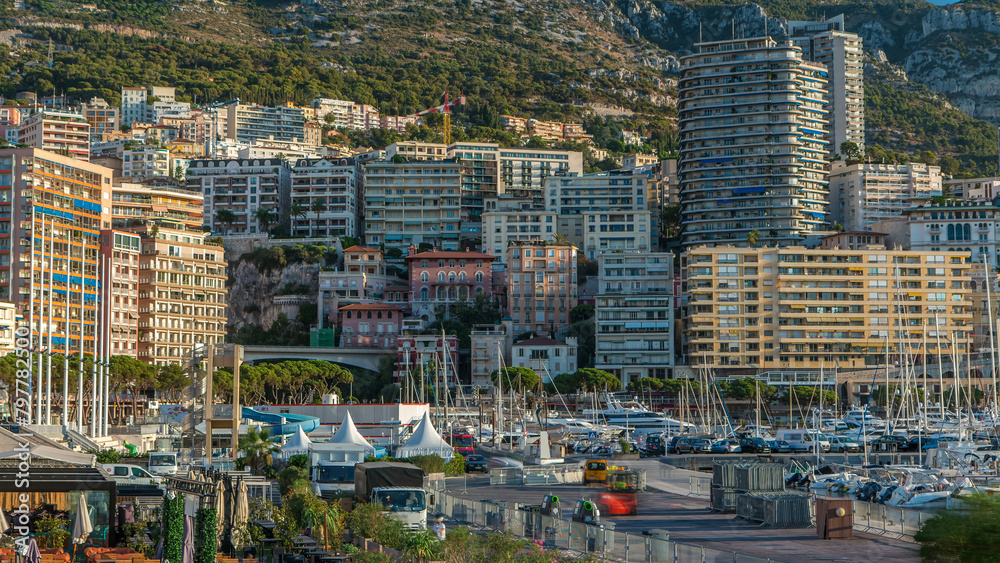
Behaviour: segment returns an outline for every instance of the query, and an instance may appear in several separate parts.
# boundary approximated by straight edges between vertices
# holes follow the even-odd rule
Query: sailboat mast
[[[997,400],[997,376],[996,369],[997,349],[994,328],[994,315],[991,300],[991,290],[992,282],[988,260],[988,256],[984,255],[983,260],[985,281],[987,297],[987,307],[989,318],[990,358],[992,386],[993,386],[992,401],[992,409],[993,413],[997,412],[998,405]]]

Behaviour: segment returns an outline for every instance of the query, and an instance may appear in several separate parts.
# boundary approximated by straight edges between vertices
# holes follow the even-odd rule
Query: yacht
[[[583,411],[584,416],[595,423],[623,427],[640,433],[649,432],[658,432],[677,433],[689,428],[693,429],[696,425],[671,418],[662,413],[653,412],[643,407],[635,401],[624,403],[609,397],[607,401],[608,406],[604,409],[591,409]]]
[[[868,410],[856,409],[858,410],[851,410],[846,412],[842,419],[846,423],[854,425],[863,428],[867,431],[869,429],[882,430],[886,428],[887,424],[885,420],[873,416]]]

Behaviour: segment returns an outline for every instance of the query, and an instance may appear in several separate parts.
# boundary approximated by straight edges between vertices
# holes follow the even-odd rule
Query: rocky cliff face
[[[275,303],[275,294],[282,288],[289,284],[310,284],[310,301],[315,302],[318,289],[319,264],[293,264],[281,269],[260,270],[253,264],[247,261],[241,261],[231,266],[234,281],[229,290],[228,324],[233,331],[247,325],[259,325],[266,329],[276,320],[280,313],[286,311],[286,304]]]

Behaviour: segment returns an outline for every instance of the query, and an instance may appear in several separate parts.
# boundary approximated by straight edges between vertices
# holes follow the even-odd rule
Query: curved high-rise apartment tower
[[[829,197],[826,157],[828,151],[826,106],[827,68],[803,60],[800,48],[765,37],[698,43],[698,53],[683,58],[679,89],[679,122],[680,156],[678,176],[680,185],[683,245],[746,245],[751,243],[784,246],[797,243],[812,231],[829,229],[828,215]]]

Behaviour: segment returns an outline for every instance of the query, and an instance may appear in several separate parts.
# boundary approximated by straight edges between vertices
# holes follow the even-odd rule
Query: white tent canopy
[[[412,435],[400,449],[397,453],[397,457],[404,458],[419,455],[438,455],[445,459],[451,459],[454,455],[454,450],[441,436],[434,428],[430,419],[429,411],[425,411],[423,418]]]
[[[349,411],[345,415],[343,422],[336,432],[327,443],[332,444],[351,445],[360,446],[370,452],[374,452],[375,448],[360,434],[355,425]]]
[[[282,455],[285,457],[289,457],[298,454],[308,454],[310,449],[311,441],[300,426],[297,429],[296,434],[285,443],[281,448]]]

